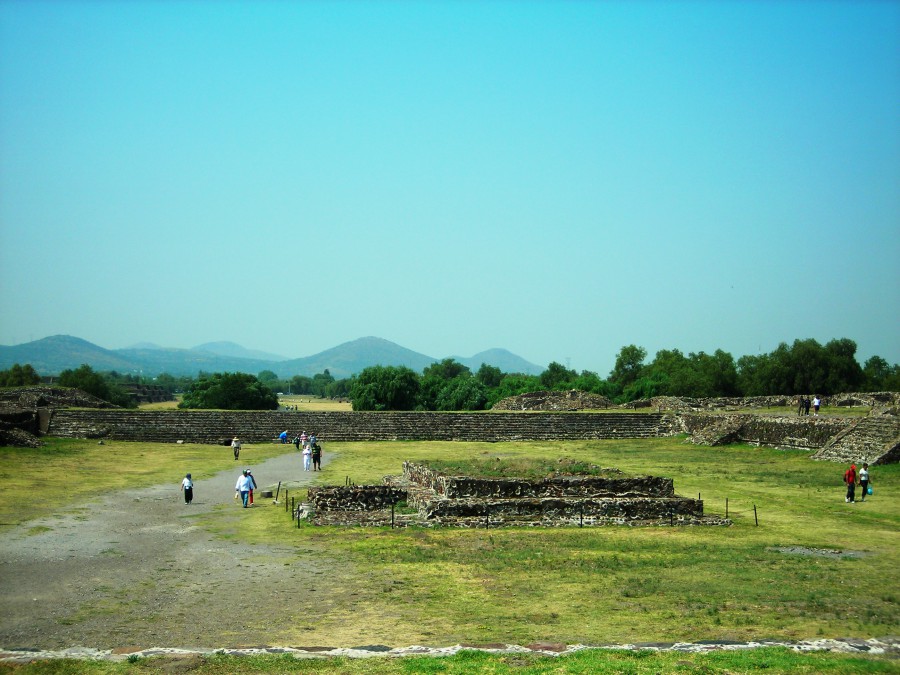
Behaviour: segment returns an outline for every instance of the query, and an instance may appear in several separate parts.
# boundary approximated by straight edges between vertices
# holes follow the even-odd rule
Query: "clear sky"
[[[554,361],[607,375],[621,346],[636,343],[652,357],[658,349],[758,354],[799,338],[852,338],[861,362],[873,354],[900,362],[900,2],[402,2],[234,2],[0,0],[0,344],[11,345],[65,333],[114,349],[144,342],[180,348],[223,339],[296,359],[371,334],[437,358],[503,347],[541,366]]]

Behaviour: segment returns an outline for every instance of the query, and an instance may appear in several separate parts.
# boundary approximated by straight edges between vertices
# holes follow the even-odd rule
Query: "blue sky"
[[[900,3],[888,2],[77,2],[0,0],[0,344],[12,345],[56,334],[71,334],[111,349],[146,342],[180,348],[223,339],[295,359],[362,336],[376,335],[433,357],[464,356],[502,346],[541,366],[554,361],[606,375],[622,345],[693,352],[725,349],[737,358],[801,338],[854,338],[861,362],[873,354],[900,362]]]

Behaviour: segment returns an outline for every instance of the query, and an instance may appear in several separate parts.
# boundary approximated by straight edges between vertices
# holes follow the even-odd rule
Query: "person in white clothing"
[[[192,502],[193,494],[193,484],[191,474],[187,473],[181,484],[181,489],[184,493],[185,504],[189,504]]]
[[[310,467],[312,451],[309,443],[307,442],[304,446],[302,451],[303,459],[303,465],[305,471],[310,471]]]
[[[237,481],[235,490],[240,496],[244,508],[248,508],[248,499],[250,490],[252,487],[252,480],[248,474],[248,470],[244,470]]]

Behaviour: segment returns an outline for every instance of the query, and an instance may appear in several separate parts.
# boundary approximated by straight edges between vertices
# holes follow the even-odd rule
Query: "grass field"
[[[569,458],[639,474],[673,477],[678,495],[703,497],[707,513],[724,515],[727,501],[733,527],[635,528],[626,527],[481,530],[297,527],[280,507],[258,508],[238,519],[235,508],[212,512],[196,524],[247,542],[278,542],[295,548],[299,560],[312,554],[335,562],[329,573],[336,585],[347,590],[323,609],[315,627],[335,642],[366,637],[383,644],[526,643],[543,640],[573,644],[834,637],[880,637],[897,634],[900,627],[898,465],[872,468],[873,495],[866,503],[845,504],[839,464],[811,461],[806,452],[740,446],[705,448],[669,438],[627,441],[482,443],[403,442],[327,444],[330,461],[317,479],[326,484],[380,482],[382,475],[400,473],[402,460]],[[42,450],[0,448],[0,459],[15,480],[2,488],[0,523],[9,526],[79,502],[78,484],[89,483],[91,492],[177,480],[185,463],[194,468],[196,479],[220,464],[221,447],[122,443],[97,447],[96,442],[54,439]],[[749,660],[720,667],[729,672],[855,672],[849,661],[838,666],[792,655],[727,657]],[[534,664],[504,665],[504,656],[470,671],[471,661],[437,660],[437,672],[603,672],[601,665],[586,666],[577,659]],[[677,660],[696,664],[684,672],[719,672],[712,661],[658,655],[653,657],[617,656],[607,672],[667,672]],[[285,451],[282,445],[245,446],[248,464]],[[863,660],[863,672],[898,672],[895,662]],[[417,672],[406,659],[368,672]],[[277,665],[235,672],[283,672]],[[355,665],[320,672],[364,672]],[[90,476],[90,481],[70,481],[73,472]],[[305,626],[296,625],[298,640]]]

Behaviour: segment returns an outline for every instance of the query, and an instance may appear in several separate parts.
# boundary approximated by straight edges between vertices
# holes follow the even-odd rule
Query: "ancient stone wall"
[[[742,442],[777,447],[805,449],[817,449],[823,447],[831,438],[851,425],[854,421],[846,418],[824,417],[772,417],[748,414],[714,415],[695,413],[684,413],[678,416],[685,432],[695,436],[702,436],[703,432],[709,429],[721,429],[728,437],[724,442]],[[713,445],[720,444],[709,438],[704,444]]]
[[[406,491],[399,488],[386,485],[367,485],[363,486],[313,487],[308,487],[308,499],[316,512],[337,511],[360,511],[365,512],[388,508],[407,498]]]
[[[420,464],[404,462],[404,477],[411,483],[433,490],[436,495],[449,499],[508,499],[581,498],[592,497],[601,498],[650,497],[661,498],[675,496],[672,479],[649,476],[643,477],[608,477],[564,475],[536,480],[527,480],[523,478],[489,478],[445,475]]]
[[[61,409],[53,411],[48,433],[54,436],[161,442],[178,441],[227,445],[234,436],[251,443],[271,442],[285,429],[292,435],[302,431],[315,432],[323,442],[337,441],[435,440],[440,441],[463,441],[578,440],[658,437],[674,433],[677,426],[673,418],[656,414],[604,413],[557,414],[551,413],[484,413],[364,412],[194,411],[70,410]]]

